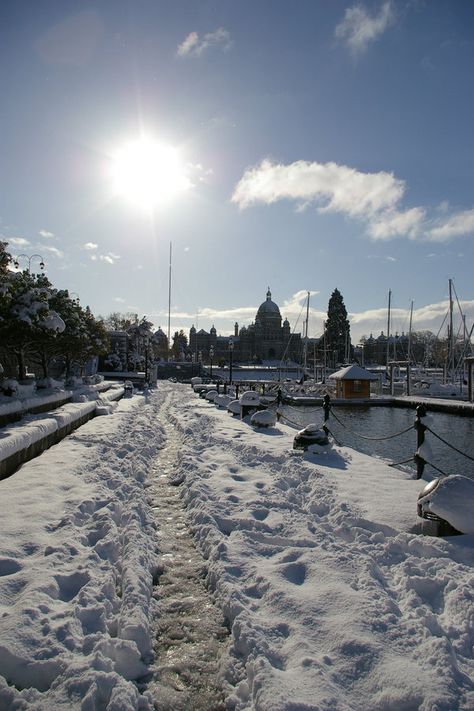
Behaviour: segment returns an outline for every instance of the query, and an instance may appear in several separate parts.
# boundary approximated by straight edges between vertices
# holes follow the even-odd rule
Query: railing
[[[430,419],[425,405],[419,405],[416,409],[416,417],[413,424],[400,431],[381,436],[370,436],[354,430],[337,415],[331,405],[329,394],[323,398],[323,421],[320,426],[325,430],[326,434],[330,434],[336,443],[342,447],[341,443],[330,428],[330,418],[334,419],[341,427],[349,432],[354,436],[368,441],[380,441],[393,439],[415,430],[417,434],[415,453],[405,460],[390,463],[389,466],[400,466],[412,462],[416,463],[417,479],[422,478],[426,464],[430,466],[442,476],[448,476],[448,474],[433,463],[431,449],[425,437],[427,431],[449,448],[473,462],[474,457],[459,449],[433,430],[430,425]],[[301,427],[301,424],[294,422],[280,411],[279,418],[296,427]],[[321,410],[315,408],[314,412]]]

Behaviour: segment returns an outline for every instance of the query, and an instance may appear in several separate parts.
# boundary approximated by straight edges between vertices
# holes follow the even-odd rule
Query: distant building
[[[208,363],[210,358],[209,354],[212,346],[214,362],[229,359],[229,341],[233,341],[233,358],[235,362],[252,363],[257,363],[270,360],[285,361],[289,360],[301,362],[302,352],[302,341],[301,334],[291,333],[290,325],[287,319],[283,320],[278,306],[273,300],[269,287],[265,299],[257,311],[254,323],[240,327],[235,323],[233,336],[217,336],[216,330],[214,326],[207,332],[202,329],[198,331],[192,325],[189,335],[189,345],[193,358]]]
[[[330,375],[329,378],[335,380],[336,384],[336,397],[347,399],[370,398],[370,382],[378,380],[378,376],[364,369],[357,365],[350,365]]]
[[[361,362],[366,365],[371,364],[385,364],[387,360],[387,349],[389,356],[388,360],[403,360],[407,358],[408,354],[408,336],[403,333],[401,334],[390,335],[389,340],[383,331],[378,337],[374,338],[372,334],[367,338],[363,336],[358,351]]]

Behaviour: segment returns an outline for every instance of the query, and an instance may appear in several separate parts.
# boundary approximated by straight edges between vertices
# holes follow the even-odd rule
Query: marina
[[[417,437],[415,429],[406,431],[398,437],[382,439],[413,426],[416,412],[398,399],[397,405],[372,407],[374,400],[367,404],[359,404],[348,403],[342,408],[337,408],[337,413],[331,413],[327,424],[332,435],[338,442],[375,457],[379,457],[392,463],[404,461],[413,456],[417,448]],[[471,417],[466,417],[448,410],[436,412],[432,417],[433,421],[431,427],[433,431],[469,457],[474,459],[474,421],[471,408]],[[472,461],[446,445],[428,432],[427,439],[433,455],[432,461],[444,474],[461,474],[474,480],[474,465]],[[294,406],[285,403],[282,407],[282,413],[293,426],[302,428],[312,422],[323,423],[323,410],[307,405]],[[434,476],[439,474],[427,465],[427,472]],[[415,469],[415,462],[411,461],[403,465]]]

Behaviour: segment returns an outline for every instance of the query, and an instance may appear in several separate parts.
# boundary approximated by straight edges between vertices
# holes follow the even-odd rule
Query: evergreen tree
[[[336,287],[331,296],[328,305],[327,319],[324,332],[325,346],[328,355],[327,360],[328,364],[335,366],[338,363],[344,363],[347,359],[351,357],[352,349],[350,342],[350,326],[347,317],[347,311],[341,294]]]

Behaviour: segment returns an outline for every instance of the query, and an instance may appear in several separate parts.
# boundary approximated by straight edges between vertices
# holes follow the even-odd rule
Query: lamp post
[[[232,375],[233,361],[233,357],[234,343],[232,339],[229,339],[228,345],[229,353],[229,383],[231,386],[232,382]]]
[[[210,363],[210,378],[212,382],[213,372],[213,364],[214,350],[213,346],[211,346],[209,351]]]
[[[145,369],[144,367],[145,375],[145,388],[148,384],[148,358],[149,340],[149,336],[146,332],[144,335],[145,355]]]
[[[38,254],[34,254],[30,256],[25,254],[20,254],[15,258],[14,263],[15,268],[19,269],[19,262],[20,258],[24,258],[28,260],[28,266],[27,270],[30,274],[31,265],[31,261],[35,258],[39,259],[40,263],[39,265],[41,270],[44,270],[45,266],[44,260],[43,260],[42,256]]]

